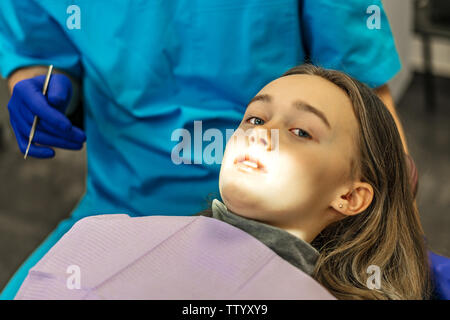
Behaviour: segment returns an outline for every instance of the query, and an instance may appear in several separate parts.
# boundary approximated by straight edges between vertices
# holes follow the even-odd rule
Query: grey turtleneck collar
[[[236,227],[248,233],[263,243],[270,248],[281,257],[299,269],[310,275],[312,274],[319,255],[319,252],[307,242],[297,237],[282,229],[254,220],[249,219],[230,212],[227,208],[225,204],[215,198],[212,203],[212,218],[218,219]]]

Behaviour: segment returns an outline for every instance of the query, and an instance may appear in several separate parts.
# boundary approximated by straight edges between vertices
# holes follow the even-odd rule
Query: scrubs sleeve
[[[43,9],[34,0],[0,0],[0,69],[1,75],[5,78],[9,76],[14,70],[22,67],[34,65],[47,65],[52,64],[57,68],[64,70],[74,76],[79,77],[81,73],[79,54],[68,38],[61,26]],[[62,11],[61,16],[62,20],[66,18],[66,12]]]
[[[348,0],[344,1],[326,0],[303,0],[300,12],[303,36],[305,40],[304,45],[311,63],[327,68],[343,71],[371,87],[376,88],[388,82],[401,68],[401,63],[395,45],[393,36],[385,13],[380,0]],[[380,19],[376,20],[378,11]],[[377,26],[376,21],[380,21]]]

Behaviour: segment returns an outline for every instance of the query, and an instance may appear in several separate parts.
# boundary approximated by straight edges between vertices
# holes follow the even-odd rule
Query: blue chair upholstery
[[[428,253],[431,266],[432,274],[434,282],[434,298],[442,300],[450,300],[450,258],[445,257],[434,253],[430,250]]]

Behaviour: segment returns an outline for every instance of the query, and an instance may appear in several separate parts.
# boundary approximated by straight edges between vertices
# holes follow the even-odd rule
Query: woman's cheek
[[[303,195],[309,194],[314,184],[314,168],[308,164],[305,159],[300,159],[289,156],[289,157],[283,156],[285,157],[280,157],[280,162],[277,170],[273,173],[275,185],[278,190],[277,194],[278,194],[284,199],[293,199],[298,198]]]

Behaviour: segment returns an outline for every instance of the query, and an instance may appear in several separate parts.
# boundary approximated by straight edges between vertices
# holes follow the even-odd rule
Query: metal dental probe
[[[36,127],[38,120],[37,114],[36,116],[35,114],[29,137],[28,145],[24,156],[24,159],[28,158],[27,157],[28,152],[35,133]],[[50,65],[46,76],[42,92],[45,98],[47,91],[49,82],[53,68],[53,65]]]

